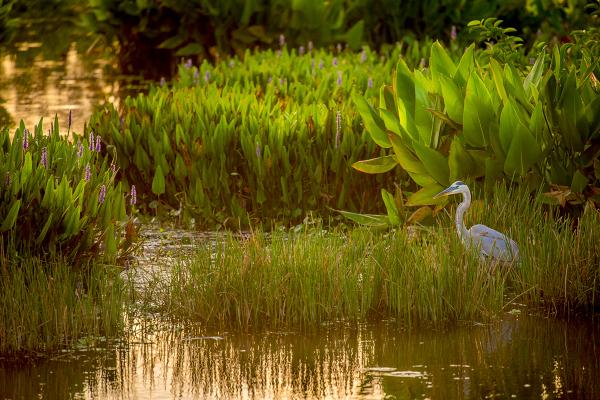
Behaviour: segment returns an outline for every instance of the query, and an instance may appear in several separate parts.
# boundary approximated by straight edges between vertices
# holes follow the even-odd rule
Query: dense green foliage
[[[449,38],[453,35],[451,26],[462,27],[472,20],[493,17],[504,19],[511,26],[520,26],[520,35],[535,38],[538,31],[543,31],[545,38],[554,35],[565,38],[572,29],[580,29],[589,25],[590,15],[584,8],[587,0],[573,0],[566,3],[556,0],[531,1],[521,0],[468,1],[460,0],[397,1],[385,0],[335,0],[326,2],[318,0],[263,0],[253,1],[231,0],[215,2],[206,0],[196,0],[183,2],[170,0],[142,1],[112,0],[89,0],[90,11],[85,17],[85,24],[93,31],[105,34],[110,40],[117,38],[124,53],[132,52],[148,46],[171,50],[164,53],[185,56],[217,57],[234,52],[240,55],[248,48],[282,45],[284,41],[293,46],[305,46],[310,42],[317,46],[326,46],[343,43],[355,50],[365,43],[377,49],[384,44],[400,41],[406,36]]]
[[[392,185],[392,180],[401,178],[393,174],[383,179],[369,179],[350,169],[351,162],[382,154],[362,130],[359,117],[349,99],[355,93],[376,102],[377,91],[373,88],[383,83],[402,51],[409,60],[420,61],[420,46],[407,45],[405,49],[397,48],[381,62],[376,54],[366,50],[360,54],[342,52],[336,55],[320,51],[303,54],[266,52],[246,55],[243,64],[235,59],[212,66],[205,62],[198,68],[186,65],[180,67],[179,78],[172,86],[154,87],[149,94],[126,100],[121,113],[111,106],[91,117],[90,127],[115,147],[121,172],[130,184],[135,184],[145,205],[157,200],[183,212],[187,220],[193,216],[202,227],[227,223],[248,225],[247,216],[265,221],[272,219],[299,221],[309,210],[327,214],[329,207],[363,211],[377,211],[379,187]]]
[[[456,180],[483,177],[489,188],[499,177],[537,188],[542,184],[554,190],[547,200],[564,205],[567,200],[581,206],[588,198],[600,205],[600,92],[595,75],[600,71],[597,57],[588,63],[575,64],[568,56],[569,47],[553,47],[551,62],[547,62],[547,55],[543,50],[532,67],[524,73],[510,64],[502,66],[492,57],[481,64],[472,46],[455,63],[439,43],[432,45],[429,70],[411,69],[400,59],[391,85],[382,86],[379,108],[372,107],[365,99],[357,96],[354,100],[374,141],[384,148],[393,148],[394,157],[386,156],[354,163],[354,167],[368,173],[386,172],[398,164],[407,172],[420,189],[408,198],[407,205],[423,205],[440,204],[431,197]],[[395,214],[394,205],[386,203],[389,216]]]
[[[48,135],[44,134],[41,121],[31,135],[22,123],[12,136],[6,128],[0,134],[0,174],[3,183],[0,187],[0,232],[5,253],[11,258],[20,255],[25,257],[36,254],[52,256],[61,253],[71,260],[81,262],[84,258],[94,255],[102,255],[113,259],[127,243],[121,234],[126,218],[126,201],[121,183],[115,180],[116,169],[109,164],[111,157],[106,154],[102,157],[103,147],[102,138],[92,134],[87,138],[80,138],[74,143],[59,134],[58,122],[56,118]]]

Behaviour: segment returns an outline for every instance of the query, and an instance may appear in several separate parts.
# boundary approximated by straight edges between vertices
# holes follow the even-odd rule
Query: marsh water
[[[97,342],[81,350],[67,351],[44,362],[0,368],[0,399],[263,399],[267,398],[288,399],[324,398],[337,399],[461,399],[506,398],[546,399],[567,398],[593,399],[600,397],[600,350],[597,346],[600,330],[591,322],[567,322],[528,316],[510,318],[488,325],[467,325],[438,330],[427,329],[406,330],[394,321],[357,325],[331,324],[311,332],[293,331],[268,331],[244,333],[135,321],[129,336],[115,342]]]
[[[140,74],[124,74],[120,72],[114,49],[109,47],[97,38],[87,35],[71,21],[61,21],[36,20],[23,23],[14,42],[9,46],[0,47],[0,128],[7,125],[12,131],[22,119],[30,131],[43,117],[47,127],[56,115],[60,121],[61,130],[66,132],[68,115],[71,111],[72,123],[71,130],[82,134],[84,125],[96,107],[109,102],[117,105],[128,95],[134,95],[148,87]]]

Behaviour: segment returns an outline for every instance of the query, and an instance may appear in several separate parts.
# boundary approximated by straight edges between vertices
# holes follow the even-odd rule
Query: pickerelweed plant
[[[382,173],[400,165],[410,176],[419,189],[408,197],[406,205],[423,206],[439,204],[432,197],[455,180],[471,178],[484,178],[488,188],[498,179],[506,179],[536,188],[541,184],[553,189],[546,198],[551,202],[582,204],[588,199],[600,203],[600,95],[593,71],[599,67],[597,59],[589,64],[576,65],[567,61],[566,48],[552,47],[549,63],[546,51],[542,51],[532,67],[524,72],[509,64],[502,66],[493,58],[483,65],[478,62],[473,46],[469,47],[456,64],[439,43],[433,43],[428,70],[412,69],[401,59],[393,75],[392,85],[381,85],[379,107],[374,107],[363,96],[355,95],[354,101],[373,140],[382,147],[393,149],[393,154],[355,163],[354,168],[369,173]],[[387,200],[388,217],[397,214],[395,202]]]
[[[127,219],[126,205],[122,184],[115,180],[116,171],[113,159],[107,154],[101,137],[90,133],[86,138],[75,135],[73,143],[59,133],[58,121],[56,118],[48,135],[44,134],[41,120],[31,134],[22,123],[12,136],[6,128],[0,134],[0,174],[3,183],[0,187],[0,230],[2,237],[1,244],[7,257],[11,258],[26,255],[49,257],[60,254],[72,262],[81,263],[87,258],[96,257],[113,260],[128,246],[129,240],[122,235]]]
[[[369,180],[350,169],[350,164],[362,158],[388,154],[371,143],[350,100],[354,92],[377,104],[376,89],[404,50],[397,48],[382,64],[378,56],[366,49],[361,53],[342,52],[334,54],[313,50],[302,55],[286,52],[247,53],[243,63],[235,59],[212,66],[204,62],[199,69],[188,63],[179,67],[179,78],[171,87],[165,85],[152,88],[148,94],[126,99],[121,112],[110,106],[92,116],[89,127],[100,134],[115,148],[121,172],[130,184],[135,184],[142,204],[154,207],[163,204],[179,211],[185,222],[193,218],[201,226],[248,224],[248,219],[299,221],[308,210],[328,214],[330,208],[346,208],[356,211],[373,211],[375,195],[383,184],[391,185],[395,175]],[[419,48],[406,46],[409,54]]]

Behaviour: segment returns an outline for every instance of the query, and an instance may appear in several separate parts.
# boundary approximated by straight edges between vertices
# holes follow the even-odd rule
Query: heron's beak
[[[450,195],[451,193],[455,188],[452,186],[444,190],[434,196],[433,195],[433,199],[435,199],[441,197]]]

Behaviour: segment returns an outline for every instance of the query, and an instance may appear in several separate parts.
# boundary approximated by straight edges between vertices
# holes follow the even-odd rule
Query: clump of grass
[[[167,281],[157,287],[161,295],[151,294],[154,299],[160,299],[158,305],[161,312],[185,319],[199,320],[208,323],[231,325],[244,329],[259,326],[306,326],[336,320],[362,320],[372,317],[396,317],[411,323],[425,321],[437,323],[451,320],[486,319],[502,308],[506,273],[491,274],[453,240],[436,231],[413,234],[403,230],[385,234],[358,229],[345,234],[340,231],[326,234],[305,232],[297,235],[281,233],[266,234],[258,231],[243,241],[229,236],[220,244],[203,246],[192,259],[178,264]]]
[[[176,265],[168,278],[158,281],[154,291],[148,292],[159,312],[183,319],[246,328],[261,326],[307,326],[335,320],[364,320],[370,318],[399,318],[408,324],[449,322],[463,320],[487,320],[508,309],[515,300],[533,307],[542,306],[555,313],[597,309],[597,295],[600,272],[600,214],[590,205],[579,219],[560,215],[556,209],[549,209],[523,188],[511,189],[499,187],[491,198],[474,203],[466,225],[482,223],[506,233],[519,243],[521,262],[514,265],[493,265],[480,259],[474,250],[466,250],[457,237],[451,218],[439,217],[435,227],[404,229],[386,233],[357,229],[348,231],[338,228],[330,233],[308,230],[300,234],[255,232],[245,240],[227,236],[222,242],[209,244],[200,248],[195,256]]]
[[[83,337],[112,336],[121,332],[123,324],[123,309],[126,292],[123,280],[119,276],[117,268],[95,265],[86,271],[76,270],[62,260],[56,260],[49,262],[30,258],[19,262],[4,262],[0,264],[0,355],[11,358],[26,355],[43,355],[71,345]]]

